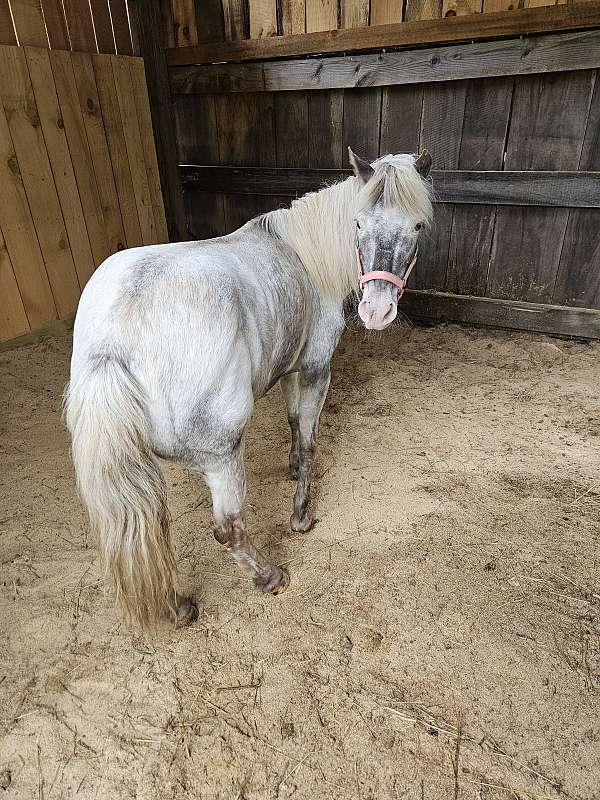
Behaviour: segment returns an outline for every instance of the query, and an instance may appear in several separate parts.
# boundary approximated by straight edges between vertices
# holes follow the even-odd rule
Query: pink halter
[[[363,273],[362,261],[360,251],[357,242],[356,247],[356,251],[359,279],[359,283],[361,288],[368,282],[374,280],[384,280],[396,286],[398,290],[398,300],[403,295],[407,282],[411,272],[417,260],[418,252],[418,244],[415,250],[414,256],[404,274],[402,279],[391,272],[387,271],[372,271],[367,273]]]

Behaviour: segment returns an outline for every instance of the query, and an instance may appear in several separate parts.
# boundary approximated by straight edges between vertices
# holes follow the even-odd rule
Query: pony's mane
[[[281,209],[267,213],[260,218],[260,223],[270,234],[283,240],[296,252],[320,293],[340,302],[357,289],[357,268],[354,246],[355,218],[358,211],[372,207],[381,200],[386,209],[393,209],[415,222],[429,224],[432,217],[430,186],[415,169],[415,155],[387,155],[373,162],[374,174],[362,189],[354,176],[293,201],[290,209]]]

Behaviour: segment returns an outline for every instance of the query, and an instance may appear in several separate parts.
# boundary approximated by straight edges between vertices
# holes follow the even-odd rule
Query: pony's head
[[[356,216],[356,249],[358,268],[361,274],[362,298],[358,307],[358,313],[367,329],[381,330],[389,326],[397,314],[397,303],[404,290],[409,273],[416,259],[420,232],[429,225],[432,217],[430,186],[426,179],[433,163],[427,150],[417,157],[412,155],[390,155],[382,157],[371,164],[355,155],[349,147],[350,164],[359,183],[358,208]]]

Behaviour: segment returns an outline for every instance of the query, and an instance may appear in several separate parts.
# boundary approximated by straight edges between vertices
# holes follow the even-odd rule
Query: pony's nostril
[[[385,323],[391,322],[394,318],[396,314],[396,308],[395,304],[390,302],[389,306],[384,316],[382,321]]]

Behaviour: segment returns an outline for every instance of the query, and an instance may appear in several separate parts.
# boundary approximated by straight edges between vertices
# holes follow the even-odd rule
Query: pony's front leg
[[[310,514],[309,510],[310,496],[310,488],[320,414],[326,397],[330,381],[330,371],[329,364],[321,370],[306,371],[299,374],[299,388],[298,425],[299,447],[298,481],[294,501],[293,513],[291,519],[292,531],[305,532],[311,529],[315,521]]]
[[[242,513],[246,490],[242,448],[240,444],[230,455],[218,459],[208,468],[203,468],[203,474],[212,494],[214,524],[215,522],[214,536],[226,549],[246,574],[253,579],[255,586],[266,592],[276,594],[285,590],[290,582],[286,572],[268,560],[253,544],[246,532],[245,522]]]
[[[281,377],[280,382],[281,388],[286,402],[288,421],[290,427],[292,440],[289,458],[289,472],[291,480],[298,480],[300,453],[299,418],[300,390],[300,377],[298,372]]]

